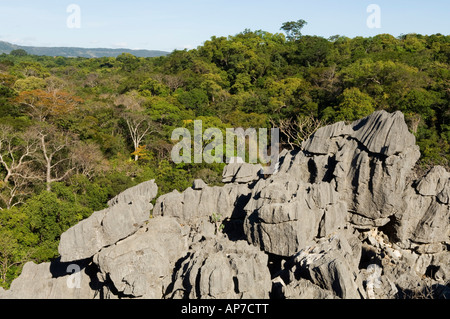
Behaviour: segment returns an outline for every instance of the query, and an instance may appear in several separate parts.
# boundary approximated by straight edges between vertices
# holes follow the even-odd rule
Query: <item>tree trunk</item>
[[[51,190],[51,181],[52,183],[51,174],[51,161],[49,162],[47,162],[46,175],[46,189],[49,193]]]
[[[134,144],[135,152],[137,152],[137,149],[138,151],[140,141],[136,140],[135,139]],[[134,157],[135,161],[137,162],[139,158],[138,154],[135,154]]]

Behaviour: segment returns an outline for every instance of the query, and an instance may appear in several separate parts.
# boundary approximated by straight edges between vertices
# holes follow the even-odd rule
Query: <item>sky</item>
[[[322,36],[327,38],[336,34],[349,37],[362,36],[368,37],[383,33],[388,33],[396,36],[409,33],[418,33],[426,35],[438,33],[450,36],[450,0],[444,0],[308,0],[173,0],[126,0],[0,0],[0,41],[5,41],[20,45],[41,46],[65,46],[95,48],[121,48],[172,51],[176,49],[191,49],[201,45],[212,36],[225,36],[238,34],[246,29],[255,30],[262,30],[272,33],[283,32],[279,30],[283,22],[302,19],[308,22],[302,34]],[[376,10],[372,10],[371,4],[376,4]]]

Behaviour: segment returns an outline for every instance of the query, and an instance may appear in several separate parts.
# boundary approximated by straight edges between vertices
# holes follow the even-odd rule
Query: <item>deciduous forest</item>
[[[450,36],[409,34],[395,37],[386,33],[368,38],[335,36],[328,39],[317,36],[301,35],[302,20],[295,23],[285,23],[280,33],[246,30],[236,35],[225,37],[212,37],[196,49],[173,52],[165,57],[139,58],[125,52],[116,58],[71,58],[30,55],[22,49],[0,55],[0,286],[7,288],[27,261],[44,262],[58,257],[57,249],[60,234],[95,211],[105,208],[108,200],[120,192],[143,181],[155,179],[161,195],[176,189],[181,191],[191,186],[194,179],[200,178],[210,185],[220,185],[224,164],[176,164],[171,161],[171,150],[176,142],[171,140],[171,132],[178,127],[193,129],[193,120],[203,120],[203,128],[280,128],[283,148],[297,148],[318,126],[341,121],[351,122],[377,110],[402,111],[411,131],[416,137],[422,156],[417,167],[419,175],[433,165],[442,165],[449,168],[450,158]]]

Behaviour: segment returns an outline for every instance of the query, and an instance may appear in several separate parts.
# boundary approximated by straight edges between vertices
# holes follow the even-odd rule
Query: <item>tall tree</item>
[[[30,132],[23,133],[18,133],[10,126],[2,124],[0,126],[0,163],[6,173],[2,183],[7,184],[14,175],[23,175],[24,168],[32,162],[38,149],[38,144]]]
[[[83,102],[80,98],[64,91],[55,90],[50,92],[38,89],[39,90],[25,91],[20,93],[16,98],[16,102],[26,107],[29,116],[34,119],[41,122],[45,122],[54,117],[62,117],[66,116],[73,111]]]
[[[20,174],[15,174],[10,177],[10,183],[0,183],[2,185],[0,188],[0,198],[1,202],[5,205],[6,209],[10,209],[18,205],[24,204],[26,198],[33,193],[32,181],[34,176],[25,175],[31,172],[24,170],[24,172]]]
[[[30,131],[23,132],[17,132],[10,126],[2,124],[0,127],[0,166],[4,172],[3,181],[0,182],[0,200],[7,209],[23,203],[23,201],[32,191],[31,184],[36,178],[32,168],[38,151],[38,144]]]
[[[155,127],[155,123],[151,120],[149,116],[141,113],[132,113],[128,112],[123,115],[126,122],[128,128],[129,134],[133,144],[135,154],[134,155],[134,160],[138,161],[139,157],[138,153],[136,153],[141,145],[142,141],[148,134],[156,132]]]
[[[302,19],[301,19],[297,21],[291,21],[283,23],[281,30],[285,31],[286,32],[286,36],[289,41],[294,41],[299,40],[302,36],[301,30],[307,25],[306,21]]]
[[[38,142],[40,150],[40,153],[37,160],[40,165],[42,173],[41,174],[41,179],[45,182],[47,191],[51,191],[51,184],[54,182],[58,182],[63,180],[69,176],[73,172],[75,168],[71,166],[70,157],[70,153],[73,142],[73,137],[66,133],[57,130],[54,126],[48,125],[39,125],[34,128],[36,138]]]

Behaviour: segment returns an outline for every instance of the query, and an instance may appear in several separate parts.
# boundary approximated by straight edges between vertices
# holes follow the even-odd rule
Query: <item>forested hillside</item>
[[[96,48],[59,47],[45,47],[23,46],[17,45],[2,41],[0,41],[0,53],[5,53],[10,54],[12,51],[13,55],[24,51],[28,54],[43,56],[51,56],[74,57],[96,58],[97,57],[116,57],[122,53],[129,53],[139,57],[153,57],[164,56],[168,54],[168,52],[155,50],[142,50],[120,49]]]
[[[203,128],[251,127],[260,128],[280,127],[285,148],[299,147],[302,141],[318,126],[340,121],[352,121],[370,114],[375,110],[402,111],[421,148],[422,157],[417,168],[419,172],[437,164],[449,167],[450,153],[450,37],[438,34],[429,36],[412,34],[396,37],[384,34],[368,38],[302,36],[285,28],[288,35],[246,30],[234,36],[212,38],[195,50],[175,51],[168,56],[153,58],[139,58],[125,53],[115,58],[73,58],[33,56],[18,50],[0,57],[0,286],[8,287],[26,261],[44,262],[58,256],[57,248],[60,234],[95,211],[106,207],[106,201],[118,193],[145,180],[156,179],[160,194],[189,187],[194,179],[199,178],[212,185],[220,184],[223,164],[174,164],[169,157],[172,148],[171,133],[177,126],[192,129],[194,119],[203,119]]]

